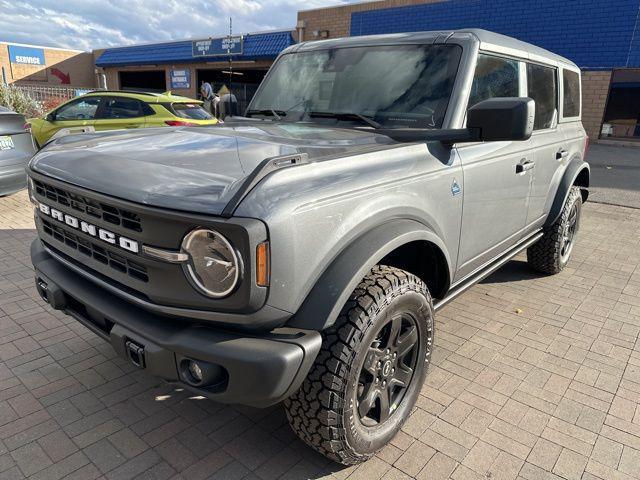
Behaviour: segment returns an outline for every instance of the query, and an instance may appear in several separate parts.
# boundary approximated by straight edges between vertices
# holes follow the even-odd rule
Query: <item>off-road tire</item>
[[[562,211],[558,219],[551,225],[544,229],[544,233],[540,240],[527,249],[527,260],[530,266],[541,273],[554,274],[558,273],[564,269],[570,257],[576,235],[579,229],[582,201],[582,195],[579,187],[572,186]],[[571,249],[564,259],[562,252],[564,241],[564,233],[568,223],[574,204],[577,210],[577,214],[575,231],[573,235]]]
[[[334,325],[323,332],[322,348],[306,379],[299,390],[284,402],[287,418],[294,432],[311,447],[336,462],[351,465],[367,460],[392,439],[401,427],[413,408],[426,374],[433,346],[434,317],[432,300],[426,285],[418,277],[399,269],[386,266],[375,266],[356,288],[344,306]],[[359,403],[355,400],[363,362],[368,358],[370,342],[375,339],[379,329],[376,325],[384,325],[392,315],[401,315],[399,311],[414,318],[418,336],[416,347],[417,362],[403,397],[387,419],[371,429],[363,425],[358,414]]]

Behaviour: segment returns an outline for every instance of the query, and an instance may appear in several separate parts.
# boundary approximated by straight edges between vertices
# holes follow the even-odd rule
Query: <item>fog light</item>
[[[180,377],[183,381],[194,387],[211,389],[224,388],[228,379],[228,373],[222,366],[204,361],[184,357],[179,360],[178,366]]]
[[[193,379],[194,380],[198,383],[201,383],[203,379],[203,373],[201,368],[198,364],[198,363],[192,360],[190,360],[188,366],[188,370]]]

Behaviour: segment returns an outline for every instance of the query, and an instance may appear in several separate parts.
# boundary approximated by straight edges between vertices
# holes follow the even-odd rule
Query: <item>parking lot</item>
[[[28,252],[34,233],[31,208],[25,191],[0,199],[0,479],[29,478],[45,479],[76,478],[293,479],[447,479],[640,479],[640,209],[618,206],[622,203],[632,205],[640,183],[619,184],[640,171],[619,158],[640,158],[640,150],[592,147],[591,160],[599,166],[594,198],[607,203],[586,203],[580,233],[569,267],[556,277],[533,274],[521,255],[439,312],[434,360],[414,413],[394,441],[370,461],[357,467],[338,467],[306,447],[290,431],[280,407],[261,410],[218,404],[166,385],[116,357],[110,346],[72,319],[49,309],[36,294]]]

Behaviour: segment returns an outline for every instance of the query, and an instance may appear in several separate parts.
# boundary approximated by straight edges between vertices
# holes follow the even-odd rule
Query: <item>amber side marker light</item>
[[[256,285],[265,287],[269,286],[270,278],[270,257],[269,242],[264,242],[257,245],[256,250]]]

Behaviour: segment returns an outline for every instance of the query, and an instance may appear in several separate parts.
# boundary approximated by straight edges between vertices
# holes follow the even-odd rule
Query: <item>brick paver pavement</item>
[[[36,295],[28,254],[29,241],[34,237],[31,211],[25,192],[0,200],[0,478],[78,479],[179,478],[304,479],[308,478],[419,479],[617,479],[640,478],[640,210],[589,203],[585,207],[581,232],[570,266],[559,275],[546,277],[533,274],[520,256],[438,313],[436,345],[432,368],[413,414],[394,441],[372,460],[358,467],[339,468],[305,447],[292,434],[279,407],[261,410],[217,404],[165,385],[116,357],[111,347],[70,318],[50,310]]]

